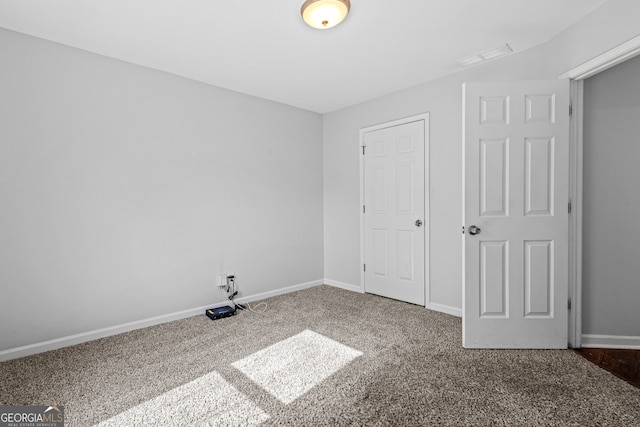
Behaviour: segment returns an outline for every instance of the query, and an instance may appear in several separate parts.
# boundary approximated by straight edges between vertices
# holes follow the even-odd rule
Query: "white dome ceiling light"
[[[350,0],[306,0],[301,7],[301,14],[304,21],[310,26],[317,29],[329,29],[339,24],[345,19],[349,12],[350,8]]]

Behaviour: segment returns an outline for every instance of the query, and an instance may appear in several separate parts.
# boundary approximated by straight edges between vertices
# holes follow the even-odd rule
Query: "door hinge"
[[[572,210],[572,204],[571,200],[569,200],[568,205],[568,213],[571,214]]]
[[[570,103],[569,106],[569,115],[571,118],[573,110],[572,105],[572,103]]]
[[[363,213],[366,213],[366,208],[364,204],[363,207]]]
[[[572,308],[572,302],[570,297],[568,300],[568,310],[571,310]]]
[[[365,155],[365,152],[366,146],[362,146],[362,154]]]
[[[366,264],[363,264],[363,271],[366,272]]]
[[[465,234],[465,227],[463,224],[462,229],[462,234]]]

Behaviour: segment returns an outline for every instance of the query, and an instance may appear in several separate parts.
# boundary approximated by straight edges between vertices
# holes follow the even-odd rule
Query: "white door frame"
[[[430,234],[430,221],[429,198],[430,193],[429,164],[429,131],[430,127],[429,120],[429,113],[423,113],[417,115],[379,124],[366,127],[359,130],[359,143],[360,191],[360,259],[361,285],[364,291],[366,291],[365,275],[364,267],[365,261],[365,228],[363,207],[365,198],[364,189],[365,180],[364,171],[364,159],[363,150],[365,133],[391,127],[405,124],[422,120],[425,126],[424,133],[424,177],[425,187],[424,208],[424,225],[423,229],[425,246],[424,251],[424,259],[425,303],[426,308],[430,308],[430,242],[429,238]]]
[[[573,211],[569,217],[569,292],[571,304],[571,309],[569,313],[569,347],[580,348],[582,343],[582,246],[583,182],[583,115],[584,103],[583,94],[584,80],[592,76],[632,58],[640,54],[640,35],[639,35],[570,70],[558,78],[571,78],[571,96],[572,114],[570,120],[570,184],[569,193]]]

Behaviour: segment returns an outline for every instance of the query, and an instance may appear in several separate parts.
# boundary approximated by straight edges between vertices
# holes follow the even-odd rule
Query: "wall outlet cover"
[[[220,287],[225,287],[227,284],[227,275],[225,274],[219,274],[217,277],[217,286]]]

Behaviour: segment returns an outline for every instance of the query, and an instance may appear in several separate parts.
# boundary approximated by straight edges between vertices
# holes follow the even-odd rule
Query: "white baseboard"
[[[458,317],[462,317],[462,310],[458,308],[436,303],[430,303],[425,307],[429,309]],[[359,293],[364,293],[365,291],[363,287],[333,280],[325,278],[324,280],[324,284]]]
[[[324,284],[324,282],[321,278],[313,281],[278,289],[271,291],[261,293],[248,296],[244,296],[236,299],[237,302],[241,303],[250,302],[267,298],[275,296],[281,295],[305,289]]]
[[[364,293],[364,289],[362,286],[354,285],[329,279],[325,278],[324,280],[324,284],[343,289],[359,293]]]
[[[122,333],[203,314],[207,308],[224,305],[229,303],[229,301],[218,301],[207,305],[164,315],[149,318],[114,326],[72,335],[42,342],[27,345],[0,351],[0,362],[19,358],[74,345]],[[237,298],[236,301],[240,303],[244,303],[284,294],[304,289],[323,284],[325,282],[322,279],[313,281],[258,294]]]
[[[428,309],[440,312],[458,317],[462,317],[462,312],[461,308],[452,307],[447,305],[435,303],[430,303],[425,307]]]
[[[164,323],[194,316],[203,313],[205,309],[218,305],[224,304],[224,302],[220,302],[200,307],[149,318],[105,328],[94,330],[50,340],[18,347],[11,349],[0,351],[0,362],[4,361],[28,356],[44,352],[58,349],[98,339]]]
[[[640,336],[622,336],[608,335],[586,334],[582,334],[581,339],[581,347],[586,348],[599,348],[622,349],[629,349],[640,350]]]

